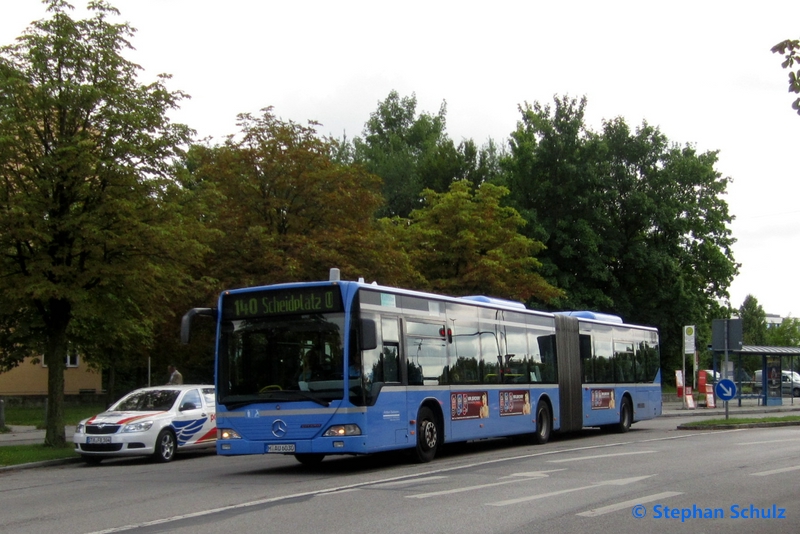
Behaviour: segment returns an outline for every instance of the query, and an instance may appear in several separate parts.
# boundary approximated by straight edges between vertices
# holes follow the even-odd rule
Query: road
[[[94,468],[78,464],[0,473],[0,529],[4,534],[126,532],[142,533],[293,532],[356,533],[394,532],[453,533],[612,532],[616,533],[745,532],[796,533],[800,528],[800,501],[796,478],[800,475],[800,426],[728,431],[677,431],[676,426],[690,419],[672,417],[637,423],[627,435],[593,431],[558,437],[544,446],[519,445],[502,439],[449,447],[432,464],[412,465],[400,454],[331,459],[314,469],[301,466],[292,457],[274,456],[224,458],[209,454],[188,455],[164,466],[141,460],[113,460]],[[785,519],[743,517],[757,515],[782,515]]]

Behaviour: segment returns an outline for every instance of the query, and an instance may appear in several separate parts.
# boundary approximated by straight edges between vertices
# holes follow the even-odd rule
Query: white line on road
[[[586,517],[595,517],[620,510],[632,508],[632,507],[637,505],[665,499],[684,494],[681,492],[664,492],[635,499],[599,508],[594,509],[576,514],[576,515]]]
[[[410,474],[386,479],[300,493],[280,496],[215,508],[193,513],[172,516],[145,522],[126,525],[93,532],[88,534],[110,534],[116,532],[122,532],[155,525],[166,524],[186,519],[211,515],[237,509],[242,509],[303,497],[318,495],[351,488],[361,488],[383,483],[405,480],[415,480],[419,478],[420,474]],[[628,446],[639,443],[648,443],[709,436],[707,432],[699,432],[661,438],[628,441],[609,444],[584,446],[558,450],[551,450],[487,460],[444,467],[427,471],[427,475],[465,470],[505,462],[517,462],[521,460],[568,453],[586,450],[594,450]],[[713,435],[729,432],[738,432],[739,430],[719,431]]]
[[[795,442],[800,441],[800,438],[789,438],[791,439],[768,440],[759,441],[751,442],[742,442],[736,444],[738,445],[757,445],[777,443],[791,442]]]
[[[602,481],[591,485],[568,489],[547,493],[490,503],[484,503],[488,506],[505,506],[523,503],[531,501],[565,494],[610,485],[625,485],[637,482],[649,478],[656,475],[646,475],[648,476],[635,477],[605,481]]]
[[[374,484],[370,484],[369,488],[379,488],[377,489],[404,486],[412,484],[416,484],[423,483],[430,481],[450,478],[447,476],[432,476],[430,477],[418,478],[402,480],[398,481]]]
[[[500,482],[471,486],[455,488],[453,489],[419,494],[407,495],[404,497],[412,499],[420,499],[438,496],[454,494],[494,487],[544,478],[548,478],[546,474],[538,477],[533,477],[519,478],[511,480],[507,480]]]
[[[555,460],[551,460],[547,463],[562,463],[578,461],[599,459],[601,458],[605,458],[623,456],[654,453],[658,451],[647,450],[645,451],[634,451],[630,452],[616,453],[600,455],[585,456],[574,458],[563,459]]]
[[[751,473],[751,476],[769,476],[771,475],[800,470],[800,466],[793,466],[789,467],[782,468],[766,471],[755,473]]]

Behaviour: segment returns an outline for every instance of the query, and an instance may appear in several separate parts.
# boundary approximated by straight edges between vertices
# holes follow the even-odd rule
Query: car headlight
[[[153,421],[142,421],[126,424],[123,428],[122,432],[141,432],[149,430],[153,425]]]
[[[332,426],[326,430],[322,437],[330,437],[353,436],[360,435],[362,434],[361,430],[359,426],[355,424],[347,424],[343,425],[338,425]]]

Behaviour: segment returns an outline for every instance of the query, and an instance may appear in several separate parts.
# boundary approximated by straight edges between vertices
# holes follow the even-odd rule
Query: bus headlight
[[[241,435],[239,435],[236,431],[232,429],[222,428],[218,428],[217,431],[218,435],[218,439],[223,440],[242,439]]]
[[[362,434],[361,430],[359,426],[355,424],[347,424],[343,425],[338,425],[332,426],[326,430],[322,437],[356,436]]]

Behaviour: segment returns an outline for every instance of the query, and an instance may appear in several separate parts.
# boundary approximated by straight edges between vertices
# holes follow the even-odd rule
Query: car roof
[[[170,390],[183,391],[191,389],[202,388],[214,388],[214,385],[204,384],[185,384],[183,385],[166,385],[145,387],[136,389],[131,391],[131,393],[137,391],[147,391]]]

